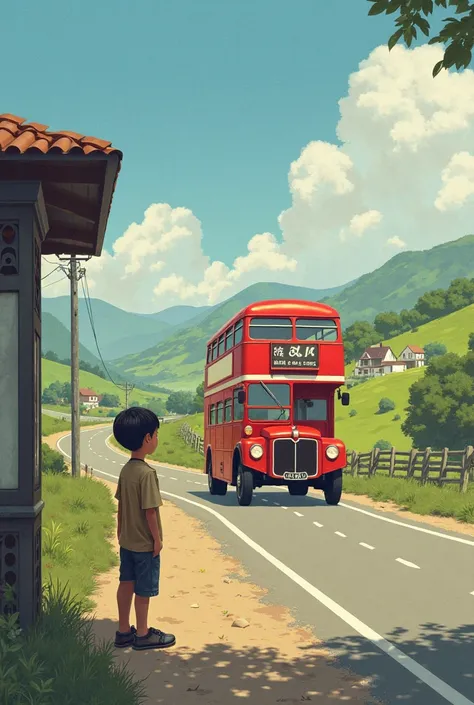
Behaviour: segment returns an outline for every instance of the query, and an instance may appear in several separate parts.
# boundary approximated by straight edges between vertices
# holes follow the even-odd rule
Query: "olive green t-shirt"
[[[159,508],[163,504],[160,492],[159,483],[155,470],[144,461],[131,458],[123,467],[120,474],[115,498],[119,501],[121,514],[121,529],[119,539],[120,546],[131,551],[140,552],[153,551],[154,541],[146,517],[146,509],[156,508],[157,520],[160,537],[163,541],[163,534],[160,517]]]

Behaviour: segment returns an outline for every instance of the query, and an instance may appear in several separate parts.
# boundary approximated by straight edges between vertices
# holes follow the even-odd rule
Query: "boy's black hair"
[[[116,440],[124,447],[131,451],[139,450],[142,447],[144,439],[147,434],[153,435],[160,425],[158,418],[154,412],[148,409],[139,407],[131,407],[131,408],[121,411],[114,420],[113,429],[113,433]]]

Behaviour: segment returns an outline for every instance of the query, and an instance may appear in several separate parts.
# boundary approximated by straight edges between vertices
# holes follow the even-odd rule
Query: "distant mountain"
[[[338,294],[329,296],[324,301],[339,311],[345,328],[356,320],[365,320],[372,321],[377,314],[383,311],[392,310],[398,312],[404,308],[411,308],[424,292],[438,288],[447,288],[452,280],[458,277],[474,277],[474,235],[468,235],[459,239],[422,251],[409,251],[398,254],[376,270],[361,277]]]
[[[259,283],[248,287],[231,298],[206,312],[202,312],[188,322],[185,328],[179,330],[162,342],[142,352],[129,355],[112,362],[120,372],[135,376],[139,380],[151,383],[158,383],[170,388],[194,389],[202,379],[206,340],[231,317],[244,307],[258,300],[281,298],[299,299],[317,301],[325,297],[338,294],[344,287],[320,290],[274,283]]]
[[[136,352],[160,341],[173,332],[173,325],[160,319],[161,312],[157,314],[138,314],[125,311],[99,299],[91,299],[92,313],[98,341],[101,352],[105,360],[109,360],[115,357]],[[52,314],[70,331],[70,301],[68,296],[42,298],[43,311]],[[79,298],[79,339],[88,348],[95,350],[96,346],[84,298]],[[179,312],[177,318],[181,324],[183,320],[183,313]]]
[[[41,346],[43,355],[50,351],[56,353],[60,360],[71,358],[71,337],[70,332],[59,320],[49,313],[43,311],[42,316],[42,327]],[[82,344],[79,345],[79,355],[80,359],[95,366],[98,365],[102,370],[102,365],[99,359],[95,356]]]

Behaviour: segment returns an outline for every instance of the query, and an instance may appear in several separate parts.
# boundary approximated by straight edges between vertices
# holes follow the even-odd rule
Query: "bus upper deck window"
[[[298,340],[311,341],[336,341],[338,337],[337,325],[335,320],[329,319],[304,319],[300,318],[296,320],[296,337]]]
[[[220,356],[224,353],[225,339],[224,335],[222,335],[219,337],[218,346],[218,356]]]
[[[292,323],[290,318],[271,318],[255,317],[250,320],[249,333],[249,337],[254,340],[291,340],[292,336]]]
[[[212,345],[212,360],[215,360],[217,357],[217,341],[214,341]]]
[[[233,347],[233,326],[226,331],[225,338],[225,350],[227,351]]]
[[[234,344],[236,345],[242,341],[243,333],[243,321],[241,320],[235,324],[234,339]]]

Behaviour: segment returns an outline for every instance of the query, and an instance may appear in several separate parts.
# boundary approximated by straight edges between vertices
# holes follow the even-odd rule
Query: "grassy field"
[[[184,467],[199,468],[203,468],[203,456],[196,452],[189,446],[185,444],[180,435],[179,431],[183,422],[182,420],[162,424],[159,431],[159,443],[156,451],[151,458],[156,461],[164,464],[169,463],[175,465],[180,465]],[[195,423],[199,425],[199,417],[203,418],[201,414],[186,418],[185,422],[189,423],[189,419],[196,419]],[[126,449],[122,448],[112,436],[110,440],[111,444],[127,452]],[[203,433],[200,429],[197,433]]]
[[[42,436],[47,436],[52,434],[71,430],[71,422],[68,420],[63,421],[62,419],[50,416],[46,414],[42,414]],[[91,422],[81,421],[80,423],[81,427],[93,425],[97,425],[97,423]]]
[[[45,500],[45,508],[43,514],[43,570],[45,579],[51,578],[53,582],[59,580],[62,585],[69,583],[72,591],[82,599],[87,598],[91,607],[90,597],[95,589],[95,576],[117,564],[117,559],[109,541],[115,526],[115,509],[109,489],[103,484],[84,477],[74,479],[69,475],[43,474],[43,496]]]
[[[125,401],[125,392],[114,385],[111,381],[81,370],[79,376],[79,381],[80,387],[86,387],[91,388],[99,394],[113,394],[118,396],[123,404]],[[70,382],[70,367],[65,365],[42,358],[42,384],[43,390],[56,381],[63,383]],[[143,403],[154,397],[163,399],[167,396],[160,392],[152,393],[135,389],[132,391],[132,400],[136,400]]]

